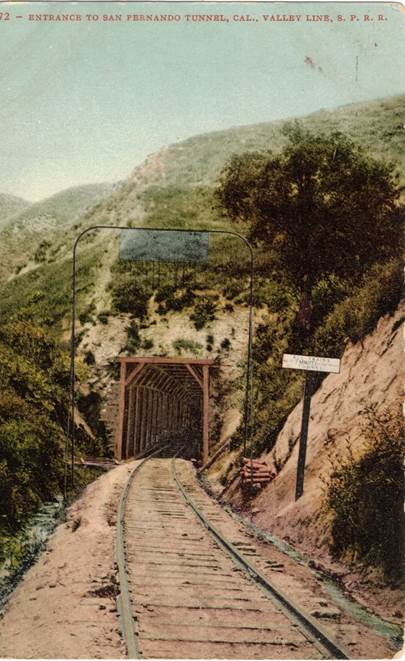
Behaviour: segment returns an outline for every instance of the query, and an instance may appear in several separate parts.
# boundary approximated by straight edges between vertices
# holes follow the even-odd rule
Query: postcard
[[[392,2],[145,1],[141,0],[17,1],[0,2],[1,166],[0,189],[0,658],[344,659],[400,657],[402,644],[403,432],[400,365],[404,317],[401,257],[404,209],[405,121],[405,9]]]

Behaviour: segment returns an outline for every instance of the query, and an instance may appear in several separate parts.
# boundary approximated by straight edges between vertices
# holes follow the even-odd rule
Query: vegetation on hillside
[[[68,414],[68,382],[69,376],[67,356],[63,354],[52,339],[39,327],[23,321],[14,321],[0,325],[0,550],[1,537],[12,532],[41,504],[63,490],[64,462],[64,452]]]
[[[404,524],[403,501],[403,463],[404,443],[402,414],[399,407],[378,412],[374,408],[367,411],[364,431],[367,443],[362,455],[356,459],[350,446],[347,446],[347,458],[334,466],[326,485],[325,512],[330,521],[331,543],[331,550],[334,557],[350,562],[357,562],[380,569],[386,579],[393,584],[397,584],[402,578],[402,561]]]
[[[37,216],[26,211],[16,233],[8,229],[4,273],[15,277],[0,287],[0,356],[1,364],[0,435],[1,497],[7,520],[0,519],[0,529],[8,532],[45,499],[60,491],[67,415],[66,407],[67,375],[62,336],[68,328],[71,297],[71,246],[79,231],[93,224],[111,224],[231,230],[250,236],[255,245],[254,304],[264,322],[255,327],[253,453],[271,449],[281,426],[302,395],[302,376],[298,372],[280,369],[283,352],[341,356],[348,341],[358,341],[373,329],[381,315],[395,311],[401,294],[401,267],[396,252],[400,243],[374,234],[376,218],[390,234],[392,221],[397,222],[397,183],[393,176],[403,157],[398,148],[404,130],[399,128],[400,98],[318,114],[303,119],[301,128],[285,133],[280,122],[199,136],[166,149],[161,157],[165,173],[139,184],[135,176],[87,211],[72,212],[70,195],[59,226],[52,215],[52,202],[36,227]],[[213,335],[209,325],[220,314],[248,304],[249,253],[238,239],[217,234],[210,239],[209,262],[203,265],[153,264],[115,261],[103,310],[96,307],[99,266],[112,263],[116,243],[89,232],[83,240],[78,263],[78,340],[95,323],[105,326],[112,315],[123,314],[127,328],[127,351],[154,347],[142,338],[142,328],[150,323],[148,315],[152,301],[161,319],[180,310],[196,331],[206,328],[206,346],[180,336],[171,344],[178,355],[212,355],[214,345],[227,353],[234,340]],[[224,171],[230,174],[238,165],[238,194],[232,193],[227,204],[219,205],[214,186],[225,185],[217,180],[227,158],[236,155]],[[316,276],[310,284],[310,320],[303,334],[296,325],[302,303],[300,285],[307,275],[301,267],[309,263]],[[294,220],[299,204],[309,214],[308,231],[316,225],[318,233],[310,252],[299,243],[302,232],[295,232]],[[101,403],[91,391],[88,401],[81,397],[82,411],[94,428]],[[328,235],[329,226],[339,219],[341,231],[354,231],[350,237],[333,236],[337,248],[324,251]],[[298,196],[295,174],[304,163],[308,187]],[[331,134],[340,128],[369,150],[364,153],[346,137]],[[37,486],[43,460],[49,462],[48,480]],[[95,354],[87,348],[83,359],[89,371],[94,368]],[[396,162],[395,168],[374,161],[371,156],[387,156]],[[284,217],[289,221],[288,242],[281,223]],[[234,436],[234,446],[242,446],[240,431]],[[357,240],[363,237],[367,228],[367,248]],[[242,391],[243,385],[235,379],[231,386]],[[339,168],[343,169],[345,176],[338,181]],[[94,441],[82,439],[88,449]],[[277,203],[277,213],[272,215],[274,199]],[[326,128],[330,137],[319,134]],[[34,231],[34,245],[28,240]],[[347,224],[355,218],[358,226]]]
[[[314,295],[314,318],[313,331],[305,342],[298,341],[294,329],[298,305],[297,301],[281,308],[269,324],[262,324],[257,327],[254,352],[255,362],[254,376],[255,394],[253,448],[256,455],[273,447],[278,434],[290,412],[302,397],[303,377],[299,371],[280,369],[283,353],[299,353],[337,357],[341,356],[349,341],[358,342],[373,330],[382,315],[392,313],[396,310],[401,298],[402,288],[402,267],[400,259],[396,259],[370,269],[359,281],[357,286],[346,286],[341,282],[322,282]]]
[[[159,166],[152,181],[146,183],[159,183],[163,169],[165,185],[172,186],[211,186],[215,184],[225,162],[233,155],[254,151],[262,151],[270,149],[275,153],[281,151],[288,141],[282,132],[285,121],[280,120],[266,123],[236,127],[207,134],[194,136],[184,141],[171,145],[157,155]],[[363,146],[366,151],[375,158],[395,161],[403,184],[405,169],[405,153],[403,148],[404,134],[404,95],[369,102],[346,105],[330,111],[321,110],[300,118],[300,124],[314,133],[328,133],[340,131]],[[138,170],[134,170],[133,180],[137,178]]]
[[[69,355],[60,349],[59,342],[52,338],[48,331],[31,321],[16,320],[0,323],[0,562],[9,539],[40,506],[65,490],[65,452],[68,447],[69,389]],[[90,438],[82,427],[76,427],[77,451],[97,452],[96,441]]]
[[[219,202],[230,217],[246,223],[250,240],[255,244],[261,266],[259,285],[255,287],[255,299],[266,305],[274,315],[270,323],[258,325],[254,352],[255,366],[255,414],[253,442],[255,453],[271,449],[287,415],[300,398],[302,375],[280,369],[283,353],[323,355],[340,358],[348,339],[356,341],[372,330],[381,315],[396,310],[401,294],[400,237],[401,221],[400,192],[393,166],[376,161],[342,134],[313,134],[296,124],[285,126],[289,142],[281,153],[259,152],[235,156],[225,165],[217,191]]]
[[[296,123],[285,127],[288,143],[280,154],[266,153],[249,153],[232,158],[223,170],[218,195],[221,204],[231,218],[245,221],[249,228],[249,239],[257,246],[264,247],[273,252],[273,265],[288,282],[290,289],[299,296],[299,310],[297,316],[297,328],[303,339],[312,332],[313,290],[332,279],[353,282],[373,264],[386,261],[400,252],[398,237],[400,232],[399,215],[396,204],[400,194],[391,167],[373,159],[341,133],[313,134]]]
[[[2,193],[0,193],[0,228],[5,225],[5,224],[9,218],[21,212],[31,204],[23,199],[15,196]]]
[[[15,318],[31,321],[46,328],[60,341],[63,322],[66,316],[70,312],[72,283],[71,278],[71,261],[64,260],[49,264],[44,264],[41,268],[33,270],[22,277],[17,278],[4,285],[1,291],[0,302],[0,319]],[[89,299],[93,292],[96,269],[100,262],[100,252],[94,248],[81,254],[78,260],[77,272],[78,316],[82,316],[83,323],[89,316]]]
[[[87,211],[93,208],[98,201],[106,197],[111,193],[113,186],[109,184],[94,184],[74,187],[63,191],[36,203],[20,205],[20,212],[2,221],[2,197],[0,194],[0,283],[5,282],[11,276],[16,276],[24,269],[30,271],[38,268],[38,265],[45,263],[51,264],[70,257],[75,237],[83,227],[84,217]]]

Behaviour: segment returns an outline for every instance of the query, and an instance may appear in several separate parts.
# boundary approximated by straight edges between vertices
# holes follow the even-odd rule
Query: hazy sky
[[[122,179],[148,154],[166,145],[198,133],[303,114],[316,110],[405,92],[405,15],[397,4],[287,3],[140,3],[39,2],[35,3],[2,3],[1,10],[10,12],[11,21],[0,21],[0,191],[36,200],[72,185]],[[122,22],[86,21],[67,23],[29,22],[26,17],[32,13],[104,14],[122,14]],[[132,14],[180,14],[180,22],[128,22],[125,15]],[[185,14],[224,14],[230,22],[203,24],[186,21]],[[262,15],[303,14],[299,22],[264,22]],[[306,14],[329,14],[334,22],[306,22]],[[255,19],[250,22],[233,21],[233,16],[249,14]],[[361,20],[350,22],[350,14],[357,14]],[[369,14],[373,22],[363,22],[363,14]],[[339,13],[346,17],[345,23],[336,21]],[[385,21],[377,21],[377,14],[384,14]]]

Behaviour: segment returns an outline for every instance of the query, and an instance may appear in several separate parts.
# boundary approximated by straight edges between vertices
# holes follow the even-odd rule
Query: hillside
[[[359,548],[348,546],[344,553],[337,553],[333,551],[343,547],[343,528],[334,539],[334,523],[336,517],[327,502],[331,484],[338,488],[337,476],[342,467],[355,465],[358,472],[372,437],[375,449],[380,438],[399,427],[402,380],[401,372],[398,368],[402,351],[402,328],[405,317],[405,307],[402,303],[394,314],[382,317],[374,331],[360,342],[350,343],[342,356],[340,373],[328,375],[312,398],[305,476],[304,494],[296,503],[294,498],[302,408],[301,402],[293,409],[279,434],[272,451],[262,453],[261,457],[272,469],[276,475],[275,479],[248,502],[243,499],[238,481],[234,482],[223,497],[234,506],[252,512],[255,525],[274,534],[305,553],[307,557],[316,558],[318,565],[340,577],[344,585],[362,599],[366,593],[373,606],[381,611],[382,616],[393,615],[399,598],[395,591],[389,591],[380,599],[376,597],[384,584],[380,572],[356,577],[347,571],[361,568],[362,557]],[[397,545],[399,541],[396,521],[394,536],[391,536],[390,504],[383,505],[385,495],[381,485],[372,474],[381,459],[375,456],[368,468],[371,484],[364,485],[365,503],[353,506],[360,509],[365,506],[390,548],[384,548],[382,559],[375,550],[371,564],[380,569],[386,562],[386,571],[390,571],[390,557],[400,575]],[[209,478],[212,488],[222,492],[221,477],[232,465],[229,457],[222,457],[210,470]],[[385,469],[387,484],[395,479],[395,474]],[[371,578],[374,585],[374,596],[370,596],[368,582]],[[395,447],[394,436],[388,441],[391,447]],[[376,499],[382,500],[379,510]],[[346,520],[343,524],[346,529],[350,522]]]
[[[119,233],[111,230],[87,233],[80,245],[77,267],[77,331],[78,372],[81,383],[77,406],[90,425],[97,453],[108,453],[111,446],[111,421],[116,413],[117,378],[116,359],[120,354],[211,357],[220,368],[213,379],[211,431],[211,447],[232,436],[231,464],[214,466],[221,486],[226,486],[241,461],[242,434],[238,427],[241,417],[245,379],[249,261],[245,247],[235,239],[216,237],[210,243],[209,262],[201,266],[126,262],[119,259]],[[64,191],[15,215],[0,234],[0,282],[0,321],[18,316],[25,324],[38,324],[54,342],[67,349],[70,338],[71,248],[79,232],[93,225],[146,226],[217,229],[232,229],[247,233],[248,227],[230,220],[219,207],[214,192],[218,174],[230,154],[263,149],[280,150],[287,140],[282,132],[283,121],[254,126],[240,127],[193,138],[155,153],[133,171],[126,181],[114,187],[107,185],[80,187]],[[313,290],[313,328],[304,343],[297,340],[295,324],[299,303],[296,290],[276,268],[277,255],[259,247],[255,253],[256,271],[254,288],[255,322],[254,371],[255,375],[252,453],[256,456],[271,450],[290,413],[302,397],[302,375],[279,369],[283,352],[341,356],[348,342],[362,341],[373,331],[381,317],[396,310],[401,294],[401,268],[396,258],[370,267],[355,282],[339,278],[323,279]],[[400,119],[405,108],[405,96],[310,115],[301,122],[315,131],[343,130],[377,158],[392,159],[399,170],[405,158],[399,147],[405,136]]]
[[[73,228],[76,221],[87,209],[92,207],[101,199],[107,196],[113,189],[113,184],[92,184],[70,188],[58,193],[44,200],[31,204],[19,205],[18,213],[5,219],[1,224],[0,263],[0,281],[16,273],[28,271],[43,261],[54,261],[65,256],[64,248],[60,242],[65,233]]]
[[[169,146],[150,156],[141,164],[137,165],[126,181],[113,187],[107,184],[78,187],[64,191],[44,201],[33,205],[0,232],[1,255],[0,282],[15,273],[35,268],[43,261],[53,261],[66,258],[66,247],[72,243],[79,230],[94,224],[156,224],[161,226],[198,227],[204,228],[226,226],[224,219],[213,207],[212,188],[225,162],[232,154],[260,150],[279,151],[287,141],[282,132],[285,120],[256,125],[239,127],[197,136]],[[354,104],[331,111],[322,111],[300,118],[303,125],[315,131],[343,131],[376,157],[395,162],[402,183],[405,169],[404,142],[405,95],[362,104]],[[43,242],[52,242],[52,248],[39,245]]]
[[[258,150],[268,150],[279,151],[286,142],[281,130],[288,119],[273,122],[239,127],[197,136],[170,146],[152,155],[139,167],[135,168],[129,179],[130,184],[146,185],[155,184],[169,186],[182,184],[201,185],[210,185],[214,183],[224,163],[232,154]],[[344,106],[331,111],[322,110],[298,119],[304,126],[315,132],[323,132],[342,131],[361,145],[375,157],[394,160],[398,163],[400,176],[404,178],[404,166],[405,162],[404,149],[405,95],[367,103]]]
[[[0,193],[0,229],[4,226],[9,218],[20,213],[30,206],[31,203],[21,198],[8,194]]]
[[[393,315],[382,317],[374,331],[360,342],[349,344],[342,356],[340,374],[328,374],[312,398],[304,494],[298,501],[294,501],[296,471],[302,412],[302,402],[298,404],[290,414],[277,438],[274,448],[261,456],[277,473],[276,479],[253,500],[256,511],[255,523],[289,539],[305,550],[325,547],[328,533],[327,523],[320,509],[325,491],[325,481],[333,471],[335,465],[348,455],[349,449],[357,457],[362,454],[366,440],[364,431],[367,409],[374,406],[383,409],[399,403],[402,384],[400,370],[397,369],[402,351],[402,325],[405,318],[405,305],[401,305]],[[240,494],[236,487],[228,494],[235,502],[240,504]]]
[[[248,126],[244,126],[197,136],[169,146],[151,155],[141,164],[134,168],[127,180],[111,197],[87,214],[84,221],[89,224],[100,222],[112,222],[124,225],[131,221],[137,224],[145,220],[165,226],[193,226],[209,227],[225,221],[213,212],[210,191],[226,161],[232,154],[262,150],[280,151],[287,142],[282,130],[286,120]],[[303,126],[315,132],[341,131],[345,133],[377,159],[391,160],[397,164],[397,170],[400,180],[404,183],[405,159],[404,153],[405,133],[403,126],[405,115],[405,95],[364,104],[354,104],[331,111],[320,111],[299,119]]]

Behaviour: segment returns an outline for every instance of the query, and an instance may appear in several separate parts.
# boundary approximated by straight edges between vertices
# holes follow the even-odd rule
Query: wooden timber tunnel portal
[[[191,445],[197,440],[202,447],[201,459],[204,465],[208,459],[209,451],[209,369],[213,364],[212,360],[204,360],[181,357],[120,357],[120,390],[117,431],[115,442],[115,456],[118,461],[142,455],[150,448],[169,441],[175,437],[190,441]]]

